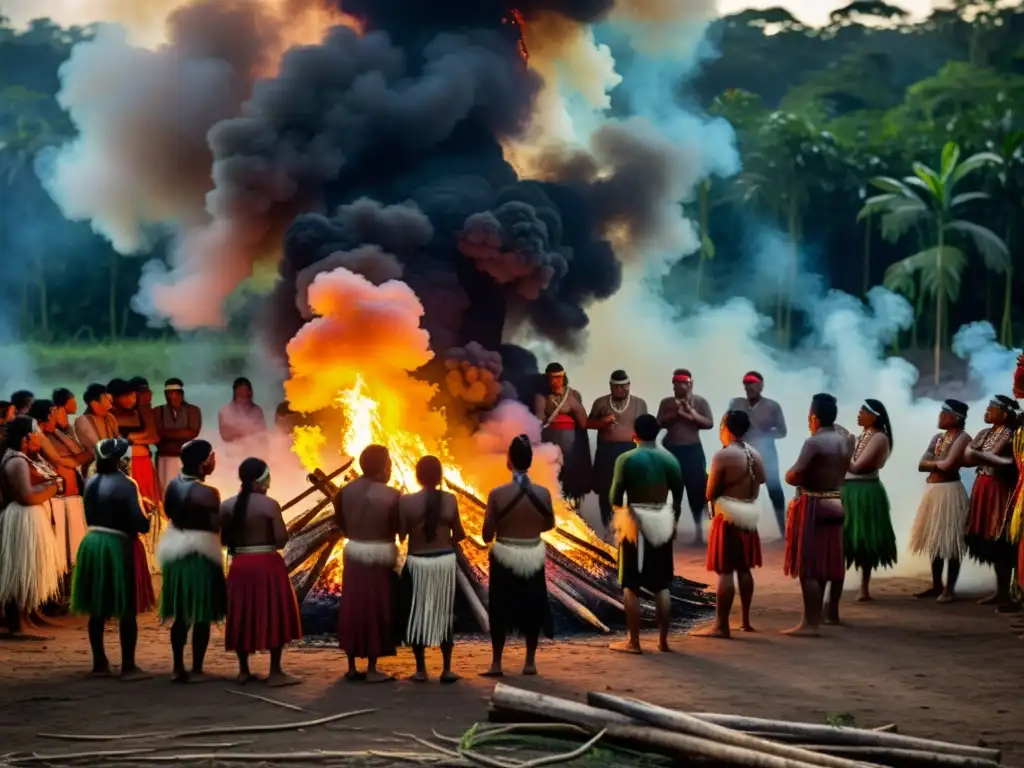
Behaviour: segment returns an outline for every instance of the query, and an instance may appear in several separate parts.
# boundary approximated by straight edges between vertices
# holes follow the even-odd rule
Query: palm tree
[[[879,214],[883,236],[892,243],[917,226],[928,235],[933,244],[892,265],[885,271],[884,284],[891,289],[906,288],[909,279],[917,277],[922,291],[932,295],[935,301],[935,344],[934,348],[935,384],[940,384],[943,320],[947,312],[946,302],[955,302],[959,294],[962,275],[967,263],[967,253],[951,243],[957,239],[969,241],[982,256],[988,269],[1005,274],[1009,268],[1009,251],[1004,241],[990,229],[962,217],[965,206],[973,202],[990,198],[986,193],[978,191],[956,193],[956,188],[970,175],[986,166],[1002,164],[1001,158],[992,152],[980,152],[960,161],[960,148],[955,142],[949,142],[943,148],[938,171],[916,161],[913,165],[914,175],[899,180],[889,177],[874,177],[869,182],[884,193],[868,199],[858,215],[858,219]]]

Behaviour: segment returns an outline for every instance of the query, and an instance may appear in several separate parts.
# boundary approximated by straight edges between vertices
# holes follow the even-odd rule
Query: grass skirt
[[[224,619],[227,611],[227,600],[225,578],[222,570],[204,555],[194,553],[163,565],[163,580],[158,614],[161,620],[181,619],[189,624],[218,622]]]
[[[844,514],[843,533],[843,548],[846,567],[855,566],[861,570],[869,569],[888,568],[896,564],[898,555],[896,540],[891,521],[890,504],[885,488],[878,478],[847,480],[841,490]]]
[[[58,547],[52,524],[51,501],[26,507],[11,501],[0,515],[0,607],[13,600],[22,611],[32,611],[58,595],[66,563],[65,557]]]
[[[276,649],[302,638],[301,624],[298,602],[281,555],[277,552],[237,553],[232,560],[227,579],[227,612],[225,632],[226,650],[247,653]]]
[[[969,500],[962,482],[957,481],[926,484],[910,534],[908,549],[913,554],[924,555],[930,559],[961,559],[966,551],[964,535],[969,509]]]
[[[395,656],[398,636],[401,632],[394,621],[399,597],[398,576],[391,565],[366,564],[352,556],[343,560],[342,593],[339,604],[338,627],[339,645],[342,651],[356,658],[382,658]]]
[[[75,615],[95,616],[105,619],[126,617],[135,614],[134,554],[134,543],[125,536],[113,532],[93,530],[86,534],[77,550],[77,562],[72,581],[70,610]]]
[[[62,558],[68,570],[75,564],[79,547],[87,532],[83,499],[81,496],[68,496],[66,497],[56,497],[52,500],[57,546]]]
[[[784,573],[795,578],[812,581],[838,581],[844,578],[846,569],[843,554],[843,519],[842,506],[839,498],[821,498],[802,494],[790,501],[786,530],[786,550],[784,564]]]
[[[451,641],[455,615],[454,610],[457,582],[457,559],[454,551],[442,551],[407,556],[401,576],[401,625],[405,631],[404,640],[410,646],[436,647]]]
[[[544,567],[527,577],[521,576],[498,560],[492,551],[489,557],[489,579],[488,614],[492,635],[498,633],[504,636],[517,631],[524,635],[543,633],[547,638],[554,638],[554,629],[546,585],[546,573]]]
[[[968,517],[965,533],[965,544],[968,554],[976,561],[983,564],[1013,566],[1016,553],[1014,548],[1003,535],[1005,517],[1012,488],[995,476],[978,474],[975,480],[970,497]]]
[[[710,524],[706,565],[708,571],[723,574],[748,571],[762,566],[761,542],[757,530],[746,530],[728,522],[722,514],[716,514]]]

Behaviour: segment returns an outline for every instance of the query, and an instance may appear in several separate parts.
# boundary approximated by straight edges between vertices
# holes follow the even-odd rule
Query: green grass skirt
[[[226,585],[223,569],[201,554],[191,554],[185,557],[163,566],[163,579],[158,612],[160,620],[184,619],[188,624],[221,622],[225,617],[227,604]]]
[[[891,568],[897,561],[897,546],[890,516],[890,503],[884,487],[879,479],[847,481],[842,488],[842,502],[845,515],[843,533],[844,555],[847,568],[853,565],[861,569]]]
[[[72,580],[70,610],[75,615],[97,616],[105,619],[120,618],[133,612],[131,604],[130,581],[135,575],[128,572],[127,539],[114,533],[92,530],[87,533],[79,545]]]

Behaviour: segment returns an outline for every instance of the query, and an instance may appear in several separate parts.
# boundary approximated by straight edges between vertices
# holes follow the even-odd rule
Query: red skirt
[[[706,566],[706,570],[720,574],[746,571],[762,566],[761,542],[757,530],[749,531],[727,522],[721,514],[716,514],[712,520],[710,525]]]
[[[846,570],[843,554],[843,516],[840,500],[812,497],[803,494],[790,501],[786,532],[786,551],[784,563],[784,573],[795,578],[814,581],[836,581],[844,579]]]
[[[349,557],[344,562],[342,578],[342,591],[339,607],[338,638],[341,651],[356,658],[382,658],[396,655],[396,642],[394,622],[394,602],[398,596],[396,588],[397,575],[391,566],[367,565]]]
[[[299,606],[282,557],[278,552],[242,553],[233,556],[227,579],[227,611],[225,633],[225,642],[227,651],[247,653],[277,649],[302,638]]]
[[[156,606],[156,600],[145,547],[141,538],[137,537],[132,542],[133,554],[132,559],[133,563],[136,609],[136,614],[143,614],[148,612]]]
[[[969,514],[965,533],[969,536],[973,535],[986,539],[997,539],[1001,533],[1011,490],[1007,485],[991,475],[977,475],[971,492]]]
[[[159,505],[162,499],[152,459],[147,455],[140,455],[131,457],[131,471],[132,477],[138,485],[141,496],[152,503]]]

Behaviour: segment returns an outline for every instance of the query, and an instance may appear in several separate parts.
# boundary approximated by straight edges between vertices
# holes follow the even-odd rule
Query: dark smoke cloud
[[[398,259],[375,245],[365,245],[350,251],[336,252],[300,271],[296,277],[296,305],[303,319],[308,320],[313,318],[315,314],[308,301],[309,287],[319,274],[341,268],[360,274],[374,285],[380,285],[390,280],[400,280],[403,274],[403,268]]]
[[[448,350],[445,361],[446,372],[444,380],[447,393],[452,397],[462,401],[472,409],[491,408],[501,399],[514,399],[517,394],[509,382],[502,382],[503,364],[501,354],[486,349],[476,342],[471,342],[465,347],[458,347]]]

